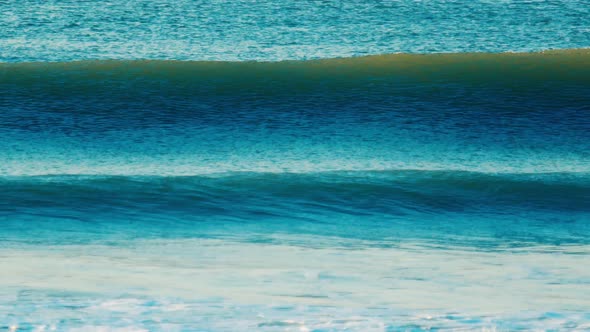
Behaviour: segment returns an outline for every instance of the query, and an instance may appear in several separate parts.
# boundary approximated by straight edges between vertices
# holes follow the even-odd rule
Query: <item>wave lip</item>
[[[47,85],[59,82],[66,85],[76,84],[96,85],[138,79],[160,83],[171,82],[189,85],[200,82],[211,82],[236,88],[279,81],[294,87],[304,81],[320,81],[328,79],[348,79],[346,84],[353,84],[351,80],[365,77],[378,78],[395,78],[400,82],[416,81],[423,82],[443,80],[478,83],[485,82],[489,83],[498,82],[508,83],[515,79],[526,80],[530,82],[549,79],[585,83],[590,83],[590,49],[569,49],[527,53],[449,53],[427,54],[390,54],[314,60],[296,60],[272,62],[247,61],[243,62],[215,61],[135,60],[90,60],[66,62],[44,62],[0,63],[0,82],[3,86],[32,84],[37,85],[42,84]]]

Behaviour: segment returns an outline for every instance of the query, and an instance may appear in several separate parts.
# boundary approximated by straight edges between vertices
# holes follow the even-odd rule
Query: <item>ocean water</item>
[[[590,331],[590,49],[590,2],[586,1],[165,1],[64,1],[0,1],[0,323],[0,331],[383,331]]]
[[[519,52],[588,47],[590,43],[590,2],[586,0],[350,0],[313,0],[305,1],[283,0],[254,1],[242,0],[139,0],[129,1],[115,0],[101,1],[53,0],[39,1],[3,0],[0,6],[0,61],[68,61],[86,59],[156,59],[233,61],[244,60],[294,60],[395,53],[467,52]]]

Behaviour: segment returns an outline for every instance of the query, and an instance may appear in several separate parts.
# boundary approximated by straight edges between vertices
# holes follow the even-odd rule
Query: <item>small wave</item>
[[[238,205],[247,209],[266,209],[267,205],[281,206],[283,211],[305,210],[305,206],[315,206],[320,209],[336,209],[347,213],[357,211],[364,213],[397,213],[405,209],[420,211],[452,211],[458,209],[486,207],[497,209],[521,206],[543,210],[589,211],[587,203],[590,198],[590,173],[491,174],[455,171],[415,171],[389,171],[325,172],[301,174],[287,173],[228,173],[211,176],[175,176],[171,177],[155,176],[52,176],[30,177],[4,177],[0,179],[0,187],[3,191],[5,207],[26,206],[32,202],[39,207],[78,201],[87,205],[115,207],[134,205],[140,207],[144,204],[170,211],[175,207],[195,212],[203,209],[213,213],[210,209],[224,211],[228,205],[239,211]]]

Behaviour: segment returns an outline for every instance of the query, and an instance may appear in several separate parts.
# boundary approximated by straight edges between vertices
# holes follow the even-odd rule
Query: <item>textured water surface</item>
[[[586,0],[562,0],[540,1],[514,0],[465,0],[457,1],[435,0],[417,1],[409,0],[371,1],[360,0],[344,1],[294,1],[290,0],[254,1],[197,0],[133,1],[78,1],[72,0],[32,1],[4,0],[0,6],[0,61],[65,61],[85,59],[159,59],[194,60],[273,60],[339,57],[389,53],[476,52],[538,51],[548,49],[590,47],[590,2]]]
[[[12,275],[4,275],[0,281],[5,285],[0,295],[5,322],[24,330],[108,330],[225,331],[248,330],[275,331],[335,331],[464,330],[584,330],[589,328],[587,306],[589,273],[585,266],[589,252],[586,246],[541,246],[523,249],[480,250],[468,248],[430,246],[426,243],[371,247],[367,242],[338,238],[275,235],[267,237],[269,241],[240,241],[213,239],[175,239],[137,240],[99,244],[44,246],[27,246],[10,249],[10,257],[2,260],[11,267]],[[308,241],[306,245],[286,244],[291,241]]]
[[[305,2],[137,1],[132,2],[6,1],[0,3],[0,327],[4,331],[512,331],[517,330],[582,331],[590,330],[590,50],[590,2],[579,1],[475,1]]]

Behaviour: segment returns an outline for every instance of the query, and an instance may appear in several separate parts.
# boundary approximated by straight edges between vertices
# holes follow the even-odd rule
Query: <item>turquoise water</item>
[[[590,64],[590,2],[568,1],[227,2],[132,2],[4,2],[0,4],[0,269],[0,331],[512,331],[516,330],[581,331],[590,329]]]
[[[586,47],[590,46],[590,3],[586,0],[554,0],[548,1],[502,0],[448,1],[442,0],[354,1],[292,1],[286,0],[258,1],[190,0],[162,1],[142,0],[129,2],[119,1],[75,1],[71,0],[33,1],[4,0],[1,5],[0,26],[0,61],[68,61],[84,59],[165,59],[188,60],[293,60],[395,53],[468,52],[517,52]]]

